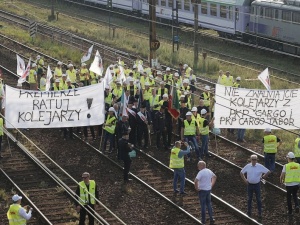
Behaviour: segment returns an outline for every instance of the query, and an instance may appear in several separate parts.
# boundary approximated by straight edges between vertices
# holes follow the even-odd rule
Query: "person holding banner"
[[[108,114],[106,118],[106,121],[103,128],[105,130],[104,141],[103,147],[103,151],[106,151],[107,140],[109,140],[110,144],[109,151],[110,154],[115,146],[115,140],[114,142],[115,132],[116,122],[115,111],[113,107],[110,107],[108,111]]]
[[[62,65],[63,63],[59,61],[57,64],[57,65],[54,71],[54,75],[55,79],[61,79],[62,77],[63,72],[62,71]]]
[[[279,138],[274,135],[271,134],[271,130],[270,128],[266,128],[264,132],[265,132],[264,139],[263,137],[264,151],[264,159],[266,168],[270,170],[272,172],[274,172],[275,168],[275,157],[278,148],[282,143]]]
[[[90,78],[89,71],[86,67],[86,65],[87,64],[83,63],[80,70],[80,82],[81,82],[85,85],[83,86],[87,86],[90,85],[89,80]]]
[[[60,79],[55,79],[55,82],[52,88],[52,91],[57,91],[62,90],[61,86],[60,85]]]

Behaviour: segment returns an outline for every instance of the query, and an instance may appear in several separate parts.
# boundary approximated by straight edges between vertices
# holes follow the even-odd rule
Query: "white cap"
[[[161,85],[166,83],[163,81],[160,82]]]
[[[241,81],[241,77],[237,77],[236,80],[237,81]]]
[[[185,64],[183,65],[183,69],[185,69],[189,66],[186,64]]]
[[[112,107],[110,107],[108,111],[111,112],[115,112],[114,108]]]
[[[184,83],[188,84],[189,82],[189,80],[188,79],[184,79],[183,82]]]
[[[150,86],[149,82],[145,82],[145,86]]]
[[[295,157],[294,153],[293,152],[289,152],[286,157],[292,159],[296,158]]]
[[[121,84],[121,82],[122,81],[118,80],[117,79],[116,84]]]
[[[67,75],[66,74],[62,74],[62,77],[66,77]]]
[[[73,67],[73,64],[69,64],[68,67]]]
[[[34,63],[33,62],[32,67],[36,67],[36,63]]]
[[[60,82],[60,79],[55,79],[55,82]]]
[[[171,71],[169,67],[168,68],[167,66],[166,71]]]
[[[271,128],[265,128],[264,132],[268,132],[271,133]]]
[[[180,73],[176,72],[175,71],[174,76],[178,77],[180,75],[178,74]]]
[[[192,112],[190,112],[190,111],[186,113],[186,116],[192,116],[193,115]]]
[[[210,90],[210,86],[206,85],[205,87],[206,88],[204,89],[209,91]]]
[[[152,76],[150,73],[149,78],[153,79],[154,78],[153,75]]]
[[[161,71],[157,71],[157,75],[162,75],[162,72]]]
[[[56,65],[60,65],[64,64],[60,61],[56,63],[58,64]]]
[[[202,109],[200,113],[201,113],[201,115],[208,113],[207,112],[207,110],[206,109]]]
[[[87,65],[85,64],[87,63],[82,63],[81,65],[82,67]],[[70,66],[70,65],[69,64],[69,66]]]
[[[168,99],[168,94],[164,94],[163,97],[163,98],[167,97]]]
[[[70,82],[72,81],[68,78],[67,80],[66,78],[66,82]]]
[[[128,82],[133,82],[135,80],[133,78],[129,76],[127,79]]]
[[[181,95],[180,98],[185,98],[185,95]]]
[[[21,198],[22,200],[22,196],[20,196],[16,194],[12,197],[12,199],[15,203],[16,202],[20,200]]]
[[[194,112],[198,111],[197,110],[197,107],[193,107],[191,111]]]
[[[138,67],[135,65],[133,65],[133,69],[136,69]]]
[[[184,95],[187,95],[187,92],[185,90]]]
[[[39,59],[42,57],[39,55],[38,54],[36,58]]]

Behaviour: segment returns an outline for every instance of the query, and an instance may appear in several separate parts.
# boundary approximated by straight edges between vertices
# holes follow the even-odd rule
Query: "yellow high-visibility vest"
[[[91,82],[91,86],[93,84],[97,84],[97,82],[96,78],[97,78],[95,73],[91,71],[90,72]]]
[[[204,122],[206,119],[201,117],[199,121],[199,126],[200,134],[203,135],[208,135],[209,133],[209,126],[207,125],[206,127],[202,127],[204,126]]]
[[[143,94],[144,100],[149,100],[151,95],[152,95],[152,88],[150,88],[147,90],[145,89]]]
[[[160,97],[159,95],[155,95],[155,98],[152,94],[149,99],[150,107],[154,107],[153,108],[153,110],[159,110],[161,105],[160,104]],[[153,106],[158,106],[156,107]]]
[[[113,100],[112,97],[112,93],[109,93],[107,97],[105,97],[105,103],[111,105]]]
[[[89,204],[95,204],[96,185],[96,184],[94,180],[90,180],[89,183],[89,190],[87,190],[87,188],[84,182],[84,181],[79,182],[80,192],[80,198],[79,200],[81,204],[85,205],[91,203]],[[89,194],[90,196],[90,203],[89,201]]]
[[[195,120],[191,120],[190,123],[186,120],[184,120],[184,133],[185,137],[187,135],[196,135],[196,122]]]
[[[76,71],[74,68],[71,72],[71,70],[67,70],[66,73],[69,77],[69,78],[71,81],[71,83],[75,83],[76,81]]]
[[[116,133],[115,132],[115,126],[116,128],[115,121],[116,120],[115,116],[112,116],[108,115],[105,125],[105,128],[104,129],[108,132],[112,134]]]
[[[80,81],[85,81],[87,77],[86,77],[88,73],[89,76],[89,72],[87,68],[83,68],[85,69],[81,68],[80,71]]]
[[[62,70],[63,69],[59,68],[56,67],[54,72],[55,76],[55,77],[60,78],[62,77]]]
[[[42,77],[41,76],[40,85],[40,91],[45,91],[46,89],[46,78]],[[44,83],[44,85],[41,84]]]
[[[297,163],[293,162],[289,162],[289,163],[285,165],[285,173],[286,171],[285,177],[285,181],[284,181],[285,183],[298,182],[300,183],[300,165]]]
[[[25,219],[19,215],[19,211],[21,207],[21,205],[19,204],[12,204],[9,209],[7,213],[7,217],[9,221],[9,225],[26,225],[26,219]]]
[[[294,146],[294,151],[295,157],[300,157],[300,148],[298,147],[299,145],[300,138],[298,138],[300,137],[296,138]]]
[[[209,107],[210,105],[210,93],[208,92],[209,93],[203,92],[204,103],[204,107],[205,106]]]
[[[179,159],[178,155],[180,151],[180,149],[175,147],[171,150],[170,158],[170,162],[169,167],[174,169],[177,168],[184,168],[184,157],[180,158]]]
[[[267,135],[265,136],[264,137],[264,152],[267,153],[277,153],[277,137],[274,135]]]
[[[195,118],[194,114],[192,115],[192,119],[196,121],[199,128],[200,126],[200,121],[201,117],[200,114],[197,113]]]
[[[31,69],[29,73],[29,78],[28,82],[34,84],[32,83],[36,83],[35,76],[36,78],[36,71],[33,69]]]
[[[3,136],[3,118],[0,118],[0,136]]]
[[[118,90],[118,88],[113,89],[112,94],[118,99],[121,97],[123,90],[121,86]]]

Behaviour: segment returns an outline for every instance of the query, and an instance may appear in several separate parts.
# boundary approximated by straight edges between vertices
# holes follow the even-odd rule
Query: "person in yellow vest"
[[[224,86],[233,86],[233,81],[234,83],[233,77],[228,70],[227,72],[226,70],[226,79],[222,81],[224,82]]]
[[[190,153],[190,147],[188,143],[186,142],[176,141],[175,144],[174,148],[171,149],[170,160],[170,162],[169,167],[174,170],[173,187],[174,194],[180,193],[180,195],[183,195],[188,194],[184,191],[185,185],[185,178],[184,159],[184,155],[186,155]],[[180,182],[180,192],[177,188],[177,184],[179,178]]]
[[[75,202],[77,212],[80,213],[79,225],[85,225],[86,214],[87,215],[88,214],[89,221],[89,225],[94,225],[94,214],[95,204],[97,204],[96,200],[97,198],[98,201],[99,197],[98,187],[95,181],[96,180],[90,180],[90,174],[87,172],[83,172],[82,177],[83,181],[80,181],[78,185],[75,194],[76,192],[76,198],[79,200]]]
[[[54,75],[55,79],[61,79],[62,77],[63,72],[62,69],[62,65],[63,63],[59,61],[57,64],[57,65],[54,71]]]
[[[37,90],[38,86],[37,85],[37,75],[36,68],[37,66],[34,62],[32,65],[32,68],[30,69],[28,81],[30,85],[30,90]]]
[[[62,90],[60,84],[60,79],[55,79],[55,83],[53,84],[52,91],[57,91]]]
[[[207,111],[204,109],[202,109],[200,113],[201,117],[199,121],[199,129],[201,137],[201,150],[200,157],[203,158],[204,156],[209,157],[211,156],[208,151],[209,133],[209,128],[213,126],[213,118],[209,123],[208,120],[206,118]]]
[[[153,131],[157,130],[156,129],[155,124],[156,126],[156,119],[155,121],[156,116],[155,118],[156,113],[160,110],[160,96],[156,94],[156,90],[154,87],[152,90],[152,93],[150,97],[149,96],[150,113],[152,121]]]
[[[259,163],[257,163],[257,155],[251,155],[250,160],[251,158],[251,162],[249,163],[241,170],[240,175],[243,181],[247,186],[247,190],[248,194],[247,201],[248,202],[247,207],[247,214],[250,218],[252,215],[252,205],[253,193],[255,193],[256,197],[258,212],[258,216],[260,220],[262,217],[262,211],[261,192],[260,183],[261,179],[263,179],[267,178],[267,177],[270,172],[268,169]],[[247,174],[247,178],[246,179],[245,174]]]
[[[238,88],[240,88],[240,85],[241,77],[237,77],[235,82],[233,83],[233,87]]]
[[[113,107],[110,107],[108,111],[107,118],[106,116],[106,121],[103,128],[105,131],[103,149],[103,151],[107,151],[106,150],[107,141],[109,140],[110,144],[109,151],[108,153],[112,153],[112,150],[115,146],[115,140],[114,142],[115,132],[116,123],[117,121],[115,115],[115,111]]]
[[[266,128],[264,131],[265,134],[264,135],[263,141],[264,147],[263,146],[264,151],[264,155],[265,167],[269,169],[272,172],[274,172],[275,168],[275,157],[278,148],[282,143],[279,138],[272,134],[271,135],[271,130],[270,128]]]
[[[3,158],[2,153],[1,155],[2,150],[2,146],[3,134],[4,134],[3,131],[4,125],[4,121],[2,117],[0,117],[0,159]]]
[[[68,88],[66,81],[67,79],[67,75],[66,74],[62,74],[62,78],[60,82],[60,89],[63,90],[67,90]]]
[[[121,82],[119,81],[116,82],[116,86],[112,91],[113,96],[114,94],[114,102],[119,102],[121,101],[121,97],[122,95],[123,89],[121,85]]]
[[[183,122],[183,126],[181,129],[181,140],[189,143],[191,142],[195,149],[196,153],[198,159],[200,159],[200,155],[199,146],[196,138],[196,134],[198,136],[200,135],[198,126],[196,121],[194,120],[192,120],[192,114],[191,112],[187,112],[186,114],[186,118]],[[190,160],[190,155],[188,155],[188,160]]]
[[[105,87],[104,98],[105,106],[105,110],[108,111],[108,110],[112,105],[114,98],[115,97],[111,91],[110,93],[110,87],[108,86]]]
[[[153,87],[155,86],[155,81],[153,75],[149,75],[149,77],[146,77],[148,78],[144,81],[149,82],[150,86]]]
[[[197,107],[193,107],[191,110],[191,111],[193,115],[192,114],[192,119],[196,121],[198,126],[199,127],[201,119],[201,117],[199,113],[197,113]]]
[[[12,197],[13,204],[12,205],[11,204],[7,213],[7,217],[9,221],[9,225],[26,225],[27,221],[32,217],[32,213],[33,209],[28,206],[21,207],[21,201],[22,197],[16,194]]]
[[[295,158],[297,163],[300,163],[300,132],[298,136],[295,140],[294,145],[294,150]]]
[[[192,109],[192,105],[193,107],[192,102],[191,93],[189,91],[185,91],[184,93],[186,102],[186,105],[189,110]]]
[[[220,70],[219,73],[219,75],[217,83],[220,84],[225,85],[222,83],[226,76],[226,74],[225,76],[222,70]]]
[[[93,73],[95,72],[90,71],[90,83],[91,85],[96,84],[98,83],[98,79],[97,74]]]
[[[182,83],[182,86],[180,90],[184,92],[185,91],[186,91],[190,90],[189,81],[188,79],[184,79]]]
[[[45,91],[46,89],[46,75],[47,74],[43,73],[41,78],[40,81],[40,89],[39,87],[40,91]]]
[[[80,83],[81,81],[84,85],[85,86],[90,85],[89,80],[90,80],[90,76],[89,71],[86,67],[86,65],[87,64],[83,63],[80,70]]]
[[[287,214],[291,216],[293,212],[292,203],[292,197],[295,205],[295,212],[299,214],[299,203],[297,195],[298,189],[299,191],[300,177],[300,164],[296,163],[295,160],[295,156],[293,152],[289,152],[286,157],[287,157],[288,163],[284,165],[280,176],[280,180],[282,184],[284,183],[286,187],[287,195],[287,202],[288,210]]]
[[[72,84],[74,85],[76,84],[77,76],[77,72],[74,68],[73,64],[69,64],[68,67],[69,67],[67,71],[66,72],[67,77],[70,79]],[[82,65],[87,65],[84,63],[82,63]]]
[[[154,88],[150,88],[150,85],[147,81],[145,84],[145,88],[143,92],[144,103],[145,101],[147,111],[150,111],[150,103],[149,101],[152,94],[152,89]]]
[[[185,72],[186,73],[182,75],[190,75],[191,67],[189,67],[186,63],[185,65],[184,63],[183,68]]]
[[[166,74],[164,75],[164,79],[162,80],[164,80],[166,84],[166,87],[169,91],[170,89],[170,88],[173,84],[173,74],[171,74],[171,70],[168,66],[166,69]]]
[[[132,70],[128,68],[128,65],[126,64],[124,64],[124,72],[127,77],[131,71],[132,73]]]
[[[173,79],[174,77],[173,84],[175,84],[177,89],[181,89],[180,88],[182,84],[182,81],[180,77],[178,72],[175,72],[174,75]]]
[[[209,107],[210,107],[210,99],[211,101],[210,96],[210,88],[207,84],[204,89],[206,90],[201,94],[200,99],[203,99],[204,101],[204,106]]]
[[[163,81],[161,81],[160,84],[160,86],[157,91],[157,94],[162,98],[164,94],[168,94],[168,90],[165,86],[165,82]]]
[[[68,77],[66,80],[66,85],[67,89],[75,89],[75,86],[72,84],[70,79]]]

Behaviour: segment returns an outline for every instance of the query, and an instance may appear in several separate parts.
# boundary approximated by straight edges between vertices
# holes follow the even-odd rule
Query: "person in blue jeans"
[[[192,114],[191,112],[187,112],[186,115],[186,120],[183,121],[183,126],[181,129],[181,140],[188,143],[191,142],[191,143],[194,147],[197,155],[197,158],[200,159],[200,155],[198,141],[197,143],[196,134],[199,138],[199,130],[198,125],[196,120],[192,119]],[[190,159],[190,154],[188,154],[188,162]]]
[[[215,220],[213,217],[213,213],[211,201],[211,190],[212,188],[215,184],[217,177],[211,170],[206,168],[206,163],[203,161],[199,161],[197,166],[198,166],[199,171],[195,179],[194,184],[195,188],[198,192],[198,196],[200,201],[201,211],[201,220],[202,224],[206,224],[206,206],[207,208],[210,221],[210,224],[214,224]]]
[[[169,167],[173,169],[174,171],[173,186],[174,194],[175,194],[179,193],[179,192],[177,188],[178,177],[180,179],[180,194],[185,196],[186,192],[184,192],[185,183],[185,179],[184,160],[184,155],[186,155],[190,153],[190,147],[187,142],[184,143],[180,141],[176,141],[175,144],[174,148],[171,151],[170,158],[170,162]],[[186,150],[182,150],[185,148],[186,148]]]
[[[252,215],[252,205],[253,193],[255,193],[256,197],[258,212],[258,218],[261,219],[262,217],[262,210],[261,193],[260,182],[262,178],[265,179],[271,171],[259,163],[257,163],[257,155],[251,155],[250,160],[251,158],[251,163],[249,163],[241,170],[240,175],[243,180],[247,186],[248,200],[248,205],[247,214],[250,218]],[[247,174],[247,178],[246,179],[245,174]]]

